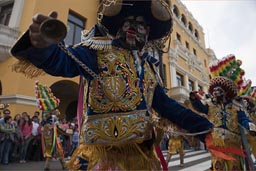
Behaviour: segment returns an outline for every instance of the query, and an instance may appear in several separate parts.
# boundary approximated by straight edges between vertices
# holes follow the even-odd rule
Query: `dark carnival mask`
[[[222,101],[224,97],[224,93],[225,94],[223,89],[220,87],[215,87],[213,90],[213,96],[217,101],[218,102]]]
[[[141,50],[144,46],[147,41],[149,32],[149,28],[146,23],[142,16],[130,16],[125,19],[119,30],[117,34],[117,38],[121,41],[121,45],[125,48],[132,50]]]

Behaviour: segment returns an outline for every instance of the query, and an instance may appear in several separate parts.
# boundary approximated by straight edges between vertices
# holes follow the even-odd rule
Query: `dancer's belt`
[[[138,110],[130,112],[123,113],[117,113],[99,114],[91,116],[87,116],[87,117],[83,125],[84,137],[84,144],[99,144],[110,145],[123,143],[140,142],[150,139],[152,135],[152,129],[151,125],[148,121],[148,116],[146,116],[146,110]]]
[[[214,138],[223,139],[228,140],[226,139],[231,140],[233,140],[240,141],[241,139],[240,135],[239,135],[228,130],[223,128],[214,128],[213,134]]]

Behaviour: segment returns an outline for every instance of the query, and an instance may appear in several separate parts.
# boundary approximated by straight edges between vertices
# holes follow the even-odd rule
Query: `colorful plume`
[[[239,96],[244,95],[249,95],[249,94],[251,90],[251,85],[252,83],[250,79],[246,80],[247,79],[244,79],[243,83],[239,88],[238,96],[239,94]]]
[[[36,97],[37,101],[38,108],[41,110],[45,111],[49,111],[54,109],[58,107],[59,105],[60,100],[54,96],[50,88],[39,83],[39,81],[36,81],[35,90]]]
[[[231,54],[219,60],[215,61],[209,66],[212,78],[219,76],[225,77],[230,79],[231,80],[236,84],[238,89],[243,89],[242,92],[245,91],[247,85],[245,85],[243,77],[245,73],[243,69],[239,66],[243,65],[241,60],[237,60],[235,56]]]

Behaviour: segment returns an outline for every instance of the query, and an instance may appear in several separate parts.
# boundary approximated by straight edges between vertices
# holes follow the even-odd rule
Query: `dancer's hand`
[[[50,46],[51,44],[45,41],[40,34],[40,25],[46,20],[52,18],[57,18],[57,14],[58,15],[56,11],[54,11],[50,13],[49,16],[44,15],[42,14],[38,14],[34,15],[32,19],[32,23],[29,27],[29,33],[30,39],[32,46],[36,47],[37,48],[44,48]]]

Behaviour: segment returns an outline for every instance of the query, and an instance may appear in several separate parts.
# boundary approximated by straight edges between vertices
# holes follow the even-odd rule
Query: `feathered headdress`
[[[233,98],[238,95],[238,96],[243,95],[249,92],[250,90],[251,84],[251,80],[246,80],[244,77],[245,71],[241,68],[242,62],[241,60],[236,59],[235,55],[231,54],[219,60],[214,61],[209,67],[210,69],[211,75],[211,79],[210,84],[209,91],[212,95],[213,88],[217,86],[219,86],[223,88],[227,93],[230,98]]]
[[[43,111],[49,111],[55,109],[59,106],[60,101],[59,99],[55,97],[50,88],[39,83],[39,81],[36,81],[35,87],[35,91],[37,103],[39,109]]]

